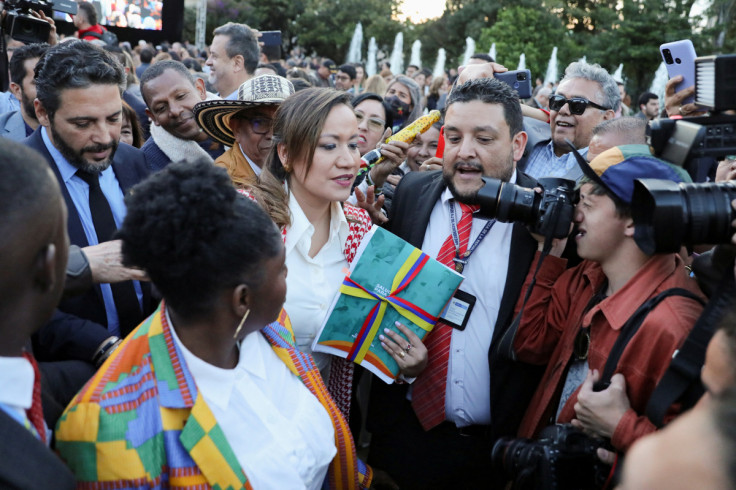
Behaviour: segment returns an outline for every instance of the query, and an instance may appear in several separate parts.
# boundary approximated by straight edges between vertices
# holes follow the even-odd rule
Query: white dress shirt
[[[30,362],[24,357],[0,357],[0,408],[22,425],[30,428],[31,424],[25,411],[31,408],[33,399],[34,379],[34,370]],[[51,439],[49,430],[47,428],[47,442]]]
[[[317,399],[277,356],[263,336],[258,331],[247,335],[241,344],[239,361],[234,369],[221,369],[198,358],[183,345],[172,328],[172,337],[179,348],[200,392],[218,422],[253,488],[320,489],[329,466],[336,453],[333,428],[327,412]]]
[[[447,378],[445,407],[447,420],[454,422],[458,427],[490,424],[490,372],[488,359],[490,346],[505,286],[513,225],[509,223],[496,222],[470,257],[463,271],[464,280],[459,289],[476,297],[476,302],[464,331],[453,329],[452,334]],[[450,205],[456,206],[455,215],[458,221],[461,215],[459,204],[454,201],[450,190],[446,189],[432,210],[421,249],[432,257],[436,258],[444,242],[451,235]],[[468,247],[469,249],[488,221],[474,217]],[[515,183],[516,175],[515,171],[510,181]]]
[[[336,202],[332,202],[328,241],[314,257],[309,256],[314,227],[307,218],[293,194],[289,193],[289,206],[291,214],[291,225],[287,227],[285,244],[286,264],[288,268],[286,301],[283,307],[290,317],[298,348],[311,354],[311,345],[325,319],[328,310],[348,270],[349,265],[343,253],[349,232],[349,226],[340,204]],[[324,379],[328,379],[329,374],[330,356],[322,353],[313,353],[314,359]]]

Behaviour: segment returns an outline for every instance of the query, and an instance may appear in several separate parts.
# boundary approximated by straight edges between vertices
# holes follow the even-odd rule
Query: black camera
[[[736,217],[730,202],[736,198],[736,181],[697,184],[677,183],[668,180],[650,179],[639,179],[635,182],[632,203],[632,215],[635,225],[634,239],[641,250],[647,254],[679,252],[682,245],[711,244],[719,244],[730,243],[734,230],[731,224]]]
[[[596,453],[602,442],[591,438],[569,424],[557,424],[543,429],[538,440],[501,438],[494,444],[491,457],[494,471],[499,471],[512,483],[511,490],[590,490],[602,488],[610,472],[610,467],[599,460]]]
[[[6,0],[4,4],[6,14],[3,24],[3,31],[14,39],[27,44],[47,42],[50,31],[50,23],[30,15],[31,11],[43,12],[47,17],[53,16],[53,10],[73,15],[77,13],[77,4],[72,0]]]
[[[540,234],[546,237],[563,238],[568,236],[574,212],[575,181],[558,178],[545,178],[539,179],[538,183],[542,190],[541,194],[531,189],[496,179],[483,177],[484,185],[478,192],[477,198],[480,205],[479,217],[490,219],[494,218],[502,222],[520,222],[529,226],[532,233]]]

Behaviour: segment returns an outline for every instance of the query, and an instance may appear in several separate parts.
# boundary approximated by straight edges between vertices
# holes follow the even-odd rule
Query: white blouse
[[[349,265],[343,253],[349,232],[349,226],[340,203],[332,202],[328,241],[313,258],[309,256],[314,227],[309,221],[294,196],[290,192],[289,205],[291,216],[291,225],[287,227],[285,244],[287,272],[287,293],[284,308],[290,317],[297,344],[300,350],[311,353],[311,345],[325,319],[327,312],[348,270]],[[328,380],[330,359],[328,354],[314,353],[313,357],[324,379]]]
[[[222,369],[207,363],[192,354],[181,342],[172,327],[172,337],[180,349],[199,390],[218,422],[253,488],[320,489],[327,473],[328,467],[336,453],[334,430],[327,412],[317,399],[278,357],[264,337],[258,331],[247,335],[241,344],[239,361],[235,369]]]

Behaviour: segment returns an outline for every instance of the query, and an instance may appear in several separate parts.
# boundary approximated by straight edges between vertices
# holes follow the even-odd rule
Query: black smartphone
[[[520,99],[529,99],[532,95],[531,75],[530,70],[526,69],[524,70],[519,70],[509,71],[502,73],[494,73],[495,78],[507,84],[518,93]]]
[[[282,34],[280,30],[273,31],[260,31],[261,36],[258,41],[262,42],[266,46],[281,46],[282,40]]]

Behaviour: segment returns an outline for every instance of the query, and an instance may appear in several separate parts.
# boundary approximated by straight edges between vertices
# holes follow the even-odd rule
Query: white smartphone
[[[669,79],[679,75],[683,75],[683,81],[679,83],[675,86],[675,92],[679,91],[695,85],[695,60],[697,56],[691,40],[682,40],[663,44],[660,47],[660,51],[668,72]],[[683,104],[694,102],[694,95],[683,100]]]

